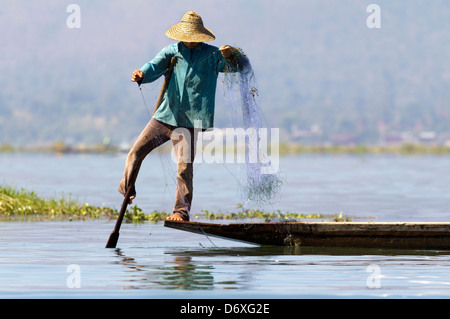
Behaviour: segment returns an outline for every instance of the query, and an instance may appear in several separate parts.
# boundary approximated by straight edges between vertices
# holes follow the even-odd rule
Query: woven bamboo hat
[[[201,18],[197,13],[193,11],[189,11],[182,17],[180,22],[167,30],[165,34],[168,37],[175,40],[185,42],[202,42],[211,41],[215,39],[215,35],[208,29],[204,27],[203,22]]]

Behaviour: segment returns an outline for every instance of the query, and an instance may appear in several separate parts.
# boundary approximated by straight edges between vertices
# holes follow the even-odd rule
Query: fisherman
[[[124,174],[117,190],[125,196],[131,186],[129,201],[130,205],[136,196],[135,183],[142,161],[152,150],[171,139],[177,163],[177,174],[176,197],[173,213],[168,219],[188,221],[193,193],[193,164],[198,131],[203,131],[213,128],[215,102],[215,95],[218,73],[230,70],[237,71],[239,67],[239,54],[237,50],[229,46],[223,46],[219,48],[203,43],[215,39],[215,35],[203,25],[202,19],[195,11],[189,11],[184,15],[179,23],[166,30],[166,36],[179,42],[166,47],[159,52],[154,59],[147,63],[141,68],[133,72],[131,81],[141,83],[149,83],[156,80],[165,73],[172,57],[176,57],[176,63],[167,89],[161,104],[130,150],[126,160]]]

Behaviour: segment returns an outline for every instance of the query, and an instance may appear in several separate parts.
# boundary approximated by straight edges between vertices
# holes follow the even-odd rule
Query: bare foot
[[[173,214],[173,215],[166,218],[166,220],[175,221],[182,221],[184,220],[180,214],[176,213]]]
[[[133,195],[134,196],[130,196],[129,200],[129,204],[131,205],[133,200],[134,200],[135,196]]]

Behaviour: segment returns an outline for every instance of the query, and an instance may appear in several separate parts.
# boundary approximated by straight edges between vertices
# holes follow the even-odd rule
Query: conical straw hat
[[[211,41],[215,39],[215,35],[208,29],[204,27],[203,22],[201,18],[197,13],[193,11],[188,11],[182,18],[180,22],[172,27],[165,32],[166,36],[170,38],[178,41],[187,42],[202,42]]]

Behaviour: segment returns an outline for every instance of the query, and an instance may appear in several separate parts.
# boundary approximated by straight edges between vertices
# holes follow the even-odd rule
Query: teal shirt
[[[236,58],[226,59],[224,58],[218,48],[204,43],[199,43],[194,49],[190,49],[180,42],[166,47],[159,52],[154,59],[144,65],[140,70],[143,71],[143,78],[142,83],[148,83],[154,81],[164,74],[169,64],[172,57],[176,57],[177,61],[174,67],[168,88],[165,93],[163,101],[154,115],[155,119],[173,126],[195,128],[206,130],[212,128],[214,123],[215,96],[218,73],[228,69],[237,71]]]

